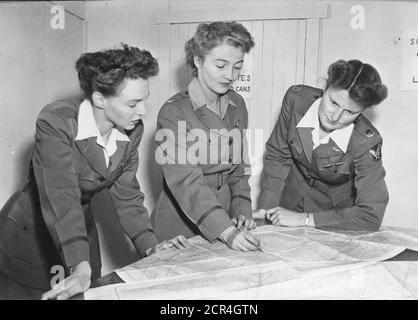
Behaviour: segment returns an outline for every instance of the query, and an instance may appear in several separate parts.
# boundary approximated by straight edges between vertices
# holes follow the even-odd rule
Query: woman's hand
[[[278,207],[267,210],[266,214],[266,218],[271,221],[274,225],[278,226],[295,227],[305,226],[306,217],[306,213],[301,213],[290,210],[281,207]]]
[[[232,219],[232,221],[236,227],[236,228],[241,229],[248,230],[252,230],[256,228],[256,223],[252,218],[248,218],[240,214],[236,217]]]
[[[253,219],[265,219],[266,217],[266,209],[257,209],[259,210],[254,210],[252,211],[252,215]]]
[[[90,286],[91,282],[91,269],[90,265],[88,261],[84,261],[72,267],[71,275],[52,287],[51,290],[43,294],[41,298],[43,300],[57,299],[58,300],[64,300],[68,299],[77,294],[85,292]]]
[[[151,255],[155,253],[160,252],[169,248],[173,247],[173,246],[178,249],[183,249],[187,248],[191,246],[190,242],[182,235],[179,235],[169,240],[165,240],[160,243],[154,247],[148,249],[147,252],[147,256]]]
[[[260,241],[254,236],[251,233],[234,228],[223,235],[222,234],[222,238],[229,248],[234,250],[245,251],[257,251],[260,247]]]

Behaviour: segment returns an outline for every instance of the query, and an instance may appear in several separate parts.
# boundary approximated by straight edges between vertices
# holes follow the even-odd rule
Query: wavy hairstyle
[[[113,96],[117,94],[121,87],[125,79],[134,79],[141,78],[145,80],[157,74],[159,70],[158,62],[148,51],[140,49],[136,47],[132,47],[122,43],[120,48],[105,50],[89,53],[82,54],[76,62],[75,67],[78,75],[80,86],[86,98],[91,101],[92,94],[95,90],[106,96]]]
[[[347,90],[351,99],[359,105],[365,108],[378,104],[386,98],[388,93],[387,87],[383,84],[379,74],[375,68],[369,64],[363,63],[359,60],[351,60],[347,61],[343,60],[338,60],[330,65],[328,69],[328,78],[326,82],[325,90],[331,87],[337,89]]]
[[[207,24],[205,23],[199,24],[193,37],[185,43],[185,50],[186,60],[193,70],[193,75],[197,76],[197,68],[194,62],[194,57],[198,57],[202,59],[214,48],[225,42],[232,46],[241,48],[244,53],[248,53],[255,44],[253,38],[246,28],[242,24],[232,21],[230,22],[215,22]]]

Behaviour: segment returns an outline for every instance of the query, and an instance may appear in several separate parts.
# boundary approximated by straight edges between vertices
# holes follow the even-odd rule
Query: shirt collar
[[[315,148],[321,143],[327,143],[330,137],[334,141],[343,152],[346,153],[350,138],[354,127],[353,123],[346,127],[333,131],[321,141],[319,141],[319,119],[318,114],[321,98],[317,98],[299,122],[296,127],[299,128],[313,128],[312,135],[313,142]]]
[[[214,105],[209,105],[206,95],[203,90],[196,76],[191,81],[188,86],[188,91],[193,108],[193,112],[202,107],[205,106],[212,111],[216,113],[216,109]],[[223,119],[225,115],[229,103],[234,106],[237,105],[225,94],[220,97],[221,109],[221,118]]]
[[[89,100],[85,99],[81,104],[79,108],[78,118],[77,123],[78,121],[78,131],[75,140],[82,140],[93,137],[101,138],[101,136],[96,123],[93,112],[93,108]],[[112,128],[112,133],[111,131],[110,137],[115,141],[130,141],[129,137],[126,134],[123,129],[116,128]]]

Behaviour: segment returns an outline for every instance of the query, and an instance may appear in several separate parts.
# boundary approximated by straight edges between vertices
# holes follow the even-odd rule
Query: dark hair
[[[205,23],[199,24],[193,37],[185,43],[186,62],[192,67],[194,75],[197,75],[197,68],[194,63],[194,57],[196,56],[202,59],[215,47],[217,47],[225,41],[232,46],[241,48],[244,53],[248,53],[255,44],[253,38],[246,28],[242,24],[232,21],[230,22],[215,22],[207,24]]]
[[[382,82],[378,72],[374,67],[369,64],[356,60],[351,60],[347,61],[343,60],[338,60],[330,65],[328,69],[328,78],[326,82],[325,90],[331,87],[333,88],[347,90],[351,99],[363,108],[367,108],[373,105],[376,105],[383,101],[387,96],[387,87]]]
[[[139,78],[146,79],[157,74],[159,69],[157,60],[147,51],[122,43],[120,48],[105,50],[89,53],[82,54],[76,62],[75,67],[77,71],[81,89],[87,99],[91,100],[91,96],[94,91],[98,91],[105,96],[114,96],[119,90],[121,85],[125,79],[135,79]]]

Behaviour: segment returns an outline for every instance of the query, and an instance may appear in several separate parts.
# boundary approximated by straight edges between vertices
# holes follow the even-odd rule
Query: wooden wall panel
[[[305,76],[304,83],[308,85],[315,86],[317,85],[318,81],[319,64],[320,60],[319,58],[320,52],[320,19],[307,19],[307,29],[306,48],[305,57],[306,55],[305,68]]]
[[[158,60],[160,69],[158,79],[158,107],[162,106],[169,97],[170,89],[170,85],[168,80],[170,75],[170,28],[170,24],[161,24],[159,30],[159,41]]]

